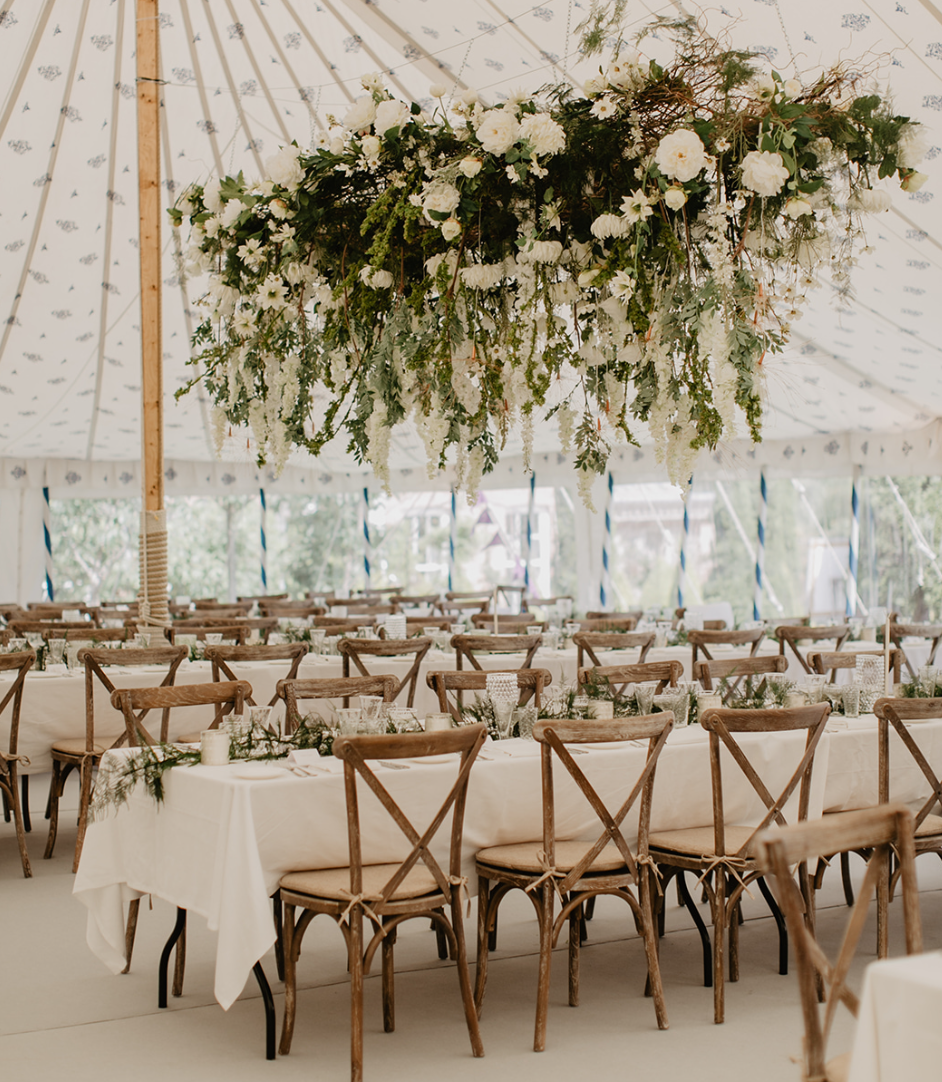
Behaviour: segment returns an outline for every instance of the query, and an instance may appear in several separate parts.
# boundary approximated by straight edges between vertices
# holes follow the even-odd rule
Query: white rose
[[[813,206],[806,200],[799,197],[792,197],[786,203],[784,210],[786,216],[794,220],[800,217],[813,214]]]
[[[459,220],[451,217],[441,223],[441,231],[443,238],[447,241],[451,241],[461,234],[461,224]]]
[[[685,205],[687,199],[687,195],[683,187],[671,186],[664,195],[664,202],[670,209],[676,211]]]
[[[376,105],[371,95],[364,95],[357,99],[344,116],[343,121],[344,127],[352,131],[359,131],[370,127],[376,115]]]
[[[389,271],[381,269],[374,269],[370,264],[366,264],[361,270],[359,274],[360,280],[366,285],[376,289],[388,288],[393,285],[394,279],[392,275]]]
[[[863,188],[857,190],[848,201],[849,208],[869,213],[878,213],[888,210],[891,204],[891,197],[886,191]]]
[[[245,208],[239,199],[233,199],[226,203],[222,213],[219,217],[223,226],[227,228],[233,225],[236,220]]]
[[[460,193],[453,185],[439,184],[426,192],[421,203],[427,220],[436,224],[443,219],[436,219],[430,216],[433,213],[450,217],[452,211],[457,207],[460,201]]]
[[[503,267],[499,264],[494,265],[474,265],[470,267],[463,268],[459,273],[461,279],[466,286],[470,288],[485,290],[493,288],[499,284],[503,276]]]
[[[289,213],[289,208],[285,200],[279,198],[272,200],[269,204],[269,210],[273,217],[280,220],[288,217]]]
[[[529,142],[537,156],[552,155],[562,151],[565,147],[565,132],[562,126],[545,113],[527,114],[520,122],[520,137]]]
[[[797,97],[802,93],[802,86],[799,80],[793,79],[787,79],[783,85],[783,90],[786,97],[790,99]]]
[[[684,182],[694,179],[709,162],[702,142],[695,132],[685,129],[680,129],[662,138],[655,153],[655,161],[661,171],[666,177]]]
[[[924,129],[921,125],[907,124],[902,130],[898,144],[897,157],[898,165],[904,168],[915,168],[923,159],[928,149],[928,140]]]
[[[929,178],[927,174],[915,171],[908,174],[901,182],[901,187],[904,191],[913,192],[920,190]]]
[[[458,171],[467,177],[474,177],[479,173],[482,167],[482,159],[470,156],[461,160],[458,165]]]
[[[486,110],[476,125],[476,132],[483,148],[492,154],[502,155],[513,146],[519,136],[519,125],[512,113],[501,108]]]
[[[742,164],[742,179],[744,187],[763,197],[778,195],[789,176],[789,171],[783,164],[782,156],[778,152],[751,151],[744,158]]]
[[[376,136],[368,135],[361,138],[361,149],[363,156],[369,159],[374,159],[378,158],[381,148],[380,140]]]
[[[429,87],[429,95],[434,99],[441,99],[447,94],[447,87],[440,84],[434,84]]]
[[[411,118],[409,106],[400,101],[394,99],[380,102],[375,111],[374,130],[379,135],[383,135],[391,129],[397,127],[401,129],[408,123]]]
[[[210,184],[205,187],[203,195],[203,201],[205,208],[213,213],[217,213],[222,209],[223,203],[220,193],[218,184]]]
[[[265,164],[266,171],[271,181],[287,189],[292,190],[296,189],[303,179],[304,173],[298,159],[298,148],[289,146],[281,148],[277,154],[267,160]]]
[[[383,89],[383,81],[380,73],[375,72],[361,75],[361,84],[363,88],[369,91],[378,91]]]
[[[610,237],[621,237],[627,235],[630,223],[620,215],[612,214],[603,214],[593,221],[590,228],[592,234],[599,239],[604,239]]]

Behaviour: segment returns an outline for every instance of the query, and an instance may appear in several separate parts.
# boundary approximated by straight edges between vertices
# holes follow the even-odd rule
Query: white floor
[[[536,971],[536,934],[530,903],[521,896],[509,898],[502,907],[498,951],[492,956],[482,1026],[486,1056],[481,1062],[471,1056],[452,965],[437,961],[434,938],[424,921],[403,929],[397,948],[397,1030],[383,1034],[378,980],[368,980],[365,1073],[372,1080],[510,1080],[570,1081],[589,1071],[593,1077],[696,1078],[701,1082],[753,1079],[759,1070],[764,1082],[797,1082],[801,1073],[794,1060],[801,1047],[801,1025],[795,980],[778,975],[775,927],[760,896],[745,905],[747,921],[741,936],[742,978],[727,988],[727,1022],[719,1027],[712,1024],[712,991],[703,987],[699,939],[671,891],[661,958],[671,1029],[657,1030],[652,1002],[643,998],[643,955],[626,908],[611,898],[600,901],[583,956],[581,1006],[567,1006],[565,954],[555,955],[547,1050],[540,1056],[531,1052]],[[231,1010],[224,1013],[212,996],[215,939],[198,917],[190,920],[185,993],[162,1012],[156,1006],[156,961],[174,918],[166,903],[143,904],[131,974],[113,977],[85,946],[85,909],[71,898],[72,818],[64,809],[55,858],[44,862],[43,780],[33,784],[32,880],[22,878],[13,826],[0,822],[0,926],[3,942],[0,994],[0,1076],[6,1082],[67,1078],[72,1082],[118,1078],[143,1082],[175,1080],[344,1079],[349,1077],[349,1003],[341,936],[331,921],[316,921],[307,934],[301,962],[298,1023],[291,1055],[268,1064],[264,1058],[263,1013],[254,979]],[[942,947],[942,863],[926,856],[919,865],[926,950]],[[826,946],[837,945],[846,917],[836,868],[820,897],[819,929]],[[834,1055],[850,1046],[853,1024],[842,1017],[831,1045]],[[280,1029],[283,1000],[271,954],[262,961],[274,988]],[[857,974],[872,956],[874,935],[869,928]],[[899,951],[899,911],[894,906],[894,951]]]

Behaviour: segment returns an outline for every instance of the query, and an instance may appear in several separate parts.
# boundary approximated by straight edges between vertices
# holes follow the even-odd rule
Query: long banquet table
[[[269,781],[238,778],[239,766],[178,768],[165,775],[166,800],[160,807],[138,786],[128,804],[90,824],[73,893],[88,907],[88,946],[116,973],[124,966],[124,904],[148,892],[206,918],[210,929],[219,932],[214,993],[226,1009],[238,996],[253,965],[275,941],[269,900],[284,873],[297,869],[343,866],[347,860],[342,778],[337,760],[324,760],[324,772],[313,777],[281,776]],[[474,851],[485,846],[533,840],[541,835],[540,771],[536,745],[521,740],[487,744],[471,775],[464,842],[465,875],[472,872]],[[817,753],[810,814],[850,808],[876,800],[876,722],[873,716],[830,724]],[[659,764],[652,815],[653,830],[708,825],[712,819],[707,735],[696,727],[672,732]],[[407,770],[379,769],[382,781],[408,814],[417,816],[432,803],[431,790],[448,784],[455,770],[450,764],[412,763]],[[750,757],[771,791],[781,790],[798,761],[804,737],[794,734],[747,736]],[[641,747],[591,750],[579,762],[604,798],[624,793],[625,779],[635,777],[645,754]],[[363,793],[364,860],[389,860],[405,853],[398,830],[380,816],[371,794]],[[596,830],[592,811],[572,785],[559,784],[559,836],[579,837]],[[732,784],[726,796],[727,822],[758,823],[764,807],[734,769],[724,772]],[[891,798],[914,802],[923,788],[906,764],[902,748],[894,744]],[[921,724],[920,742],[928,748],[930,761],[942,765],[942,719]]]
[[[19,735],[19,753],[30,760],[21,766],[21,773],[36,774],[51,771],[50,747],[55,740],[83,738],[85,730],[84,681],[82,673],[66,675],[34,672],[27,676]],[[288,662],[251,662],[233,666],[233,673],[253,684],[255,702],[266,703],[273,697],[277,681],[287,673]],[[435,669],[455,669],[455,652],[432,649],[423,663],[416,692],[415,706],[419,716],[438,709],[437,700],[425,682],[426,673]],[[111,707],[105,687],[95,681],[95,711],[96,739],[109,745],[124,730],[123,717]],[[539,649],[533,664],[551,672],[554,684],[576,680],[577,655],[575,649],[551,650]],[[330,678],[342,675],[342,658],[310,654],[303,661],[298,674],[303,678]],[[116,688],[149,686],[160,682],[162,669],[122,669],[117,667],[107,670]],[[199,730],[207,708],[183,708],[172,717],[171,737]],[[211,665],[207,662],[185,662],[178,671],[176,684],[191,684],[211,680]],[[650,650],[647,661],[679,660],[685,665],[685,676],[690,677],[691,649],[687,645]],[[411,664],[412,658],[370,658],[370,671],[404,677]],[[480,658],[485,669],[513,669],[523,663],[523,655],[496,654]],[[639,651],[608,651],[600,657],[605,664],[635,663]],[[0,747],[7,748],[9,717],[0,715]],[[790,658],[789,679],[799,680],[805,675],[794,657]],[[762,655],[777,653],[777,644],[767,640],[763,645]],[[718,651],[717,658],[741,657],[741,651]],[[0,696],[7,682],[0,678]]]

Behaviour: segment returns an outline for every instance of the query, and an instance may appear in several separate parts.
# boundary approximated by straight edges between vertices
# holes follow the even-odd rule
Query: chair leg
[[[713,982],[712,951],[709,933],[687,888],[684,869],[680,869],[676,872],[678,893],[681,899],[681,903],[689,912],[700,936],[703,960],[704,980],[704,987],[711,987]]]
[[[480,1030],[478,1013],[475,1006],[469,971],[460,892],[459,888],[454,888],[451,907],[452,925],[456,942],[456,967],[458,971],[459,983],[473,1054],[476,1057],[484,1057],[484,1048]]]
[[[280,1054],[286,1055],[290,1052],[296,1012],[296,960],[297,952],[294,946],[295,906],[285,903],[283,921],[283,943],[284,965],[285,1005],[282,1033],[279,1048]]]
[[[382,942],[382,996],[384,1031],[388,1033],[394,1032],[395,1028],[394,981],[394,947],[397,930],[393,929],[387,933]]]
[[[94,762],[91,758],[87,758],[83,761],[80,771],[80,802],[77,834],[75,852],[73,862],[73,874],[77,873],[87,828],[88,813],[91,799],[92,785],[92,780],[94,769]]]
[[[726,896],[726,877],[721,870],[714,876],[713,929],[713,980],[714,1002],[714,1024],[724,1023],[725,1015],[724,948],[727,919]]]
[[[659,941],[655,921],[655,892],[653,888],[654,873],[650,868],[646,868],[640,882],[641,904],[643,918],[642,926],[647,966],[646,994],[649,989],[654,1001],[657,1022],[660,1029],[669,1028],[659,963]]]
[[[16,761],[9,763],[9,793],[12,816],[15,825],[23,872],[25,878],[32,877],[31,867],[27,850],[23,820],[16,775]],[[4,796],[8,795],[4,787]]]
[[[890,877],[889,854],[885,852],[876,851],[870,859],[880,861],[877,889],[877,956],[881,959],[888,957],[888,925]]]
[[[125,934],[126,946],[126,964],[121,973],[125,974],[129,973],[135,938],[140,906],[140,899],[135,899],[130,902],[129,907]]]
[[[359,907],[355,906],[350,916],[348,941],[351,996],[351,1082],[363,1082],[363,984],[364,980],[363,967],[363,914]]]
[[[59,760],[54,759],[52,774],[47,802],[49,829],[43,859],[50,859],[53,854],[57,835],[59,800],[64,784],[64,778],[62,774],[61,764]]]
[[[490,895],[490,881],[482,877],[478,881],[477,914],[478,918],[476,968],[474,995],[474,1005],[478,1016],[482,1014],[484,996],[486,987],[488,958],[490,948],[490,936],[488,926],[488,914]]]
[[[583,906],[579,905],[569,914],[569,997],[568,1001],[571,1008],[579,1005],[579,984],[580,950],[582,940],[583,916]]]
[[[541,1052],[545,1050],[552,949],[553,915],[553,885],[545,882],[541,888],[541,896],[538,907],[540,950],[534,1046],[534,1051]]]
[[[728,929],[729,933],[727,946],[729,981],[734,983],[739,981],[739,941],[741,906],[738,902],[730,911]],[[731,884],[727,880],[727,890]]]
[[[278,979],[283,982],[285,978],[282,909],[280,894],[277,890],[272,897],[273,909],[273,919],[276,935],[275,948],[276,970]]]
[[[593,919],[595,910],[596,896],[592,895],[585,903],[584,912],[584,921],[588,922]]]
[[[447,938],[440,924],[433,920],[431,924],[436,936],[437,950],[439,959],[443,961],[448,959],[449,955],[449,947]]]

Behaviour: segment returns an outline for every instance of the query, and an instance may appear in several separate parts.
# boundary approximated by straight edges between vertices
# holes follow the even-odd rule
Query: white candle
[[[224,765],[229,762],[230,748],[230,738],[229,733],[222,729],[206,730],[201,732],[201,764],[215,766]]]

